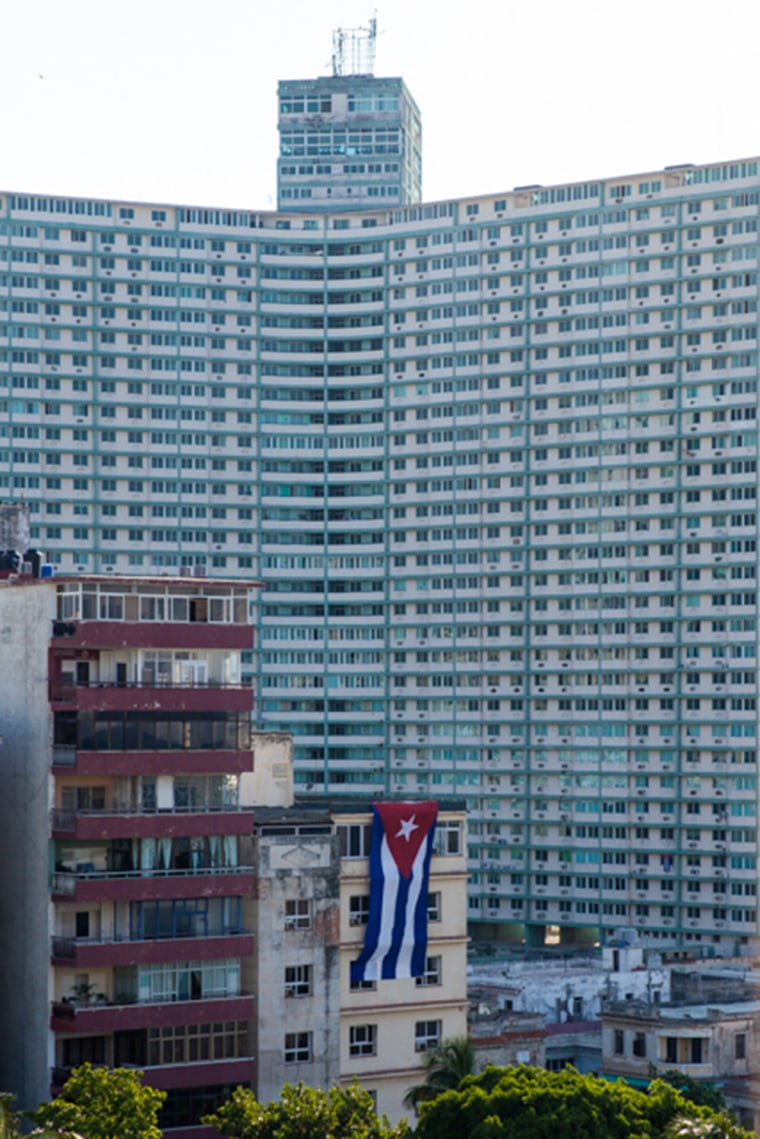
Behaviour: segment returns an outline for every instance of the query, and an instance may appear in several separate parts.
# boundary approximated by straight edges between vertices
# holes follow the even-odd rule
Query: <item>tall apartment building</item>
[[[314,79],[281,81],[278,87],[279,154],[277,168],[279,210],[329,211],[406,205],[421,201],[422,189],[421,115],[403,79],[378,77],[373,74],[377,22],[373,19],[367,29],[339,29],[333,35],[333,75]]]
[[[240,681],[240,656],[253,645],[248,583],[85,577],[0,582],[3,676],[0,688],[0,745],[4,790],[0,808],[0,845],[4,859],[2,1000],[5,1018],[0,1053],[3,1086],[16,1092],[21,1107],[34,1107],[62,1086],[73,1067],[83,1062],[143,1068],[150,1084],[168,1091],[162,1124],[179,1139],[238,1084],[254,1081],[253,895],[252,833],[254,804],[283,805],[290,801],[289,741],[252,734],[253,689]]]
[[[295,732],[297,788],[355,795],[463,796],[470,812],[471,917],[476,933],[540,942],[553,925],[563,940],[594,941],[620,925],[634,925],[657,947],[705,944],[722,952],[757,948],[757,228],[760,174],[756,159],[368,212],[266,213],[0,194],[1,411],[8,444],[0,459],[0,488],[29,502],[38,543],[68,572],[193,572],[260,577],[258,678],[263,724]]]

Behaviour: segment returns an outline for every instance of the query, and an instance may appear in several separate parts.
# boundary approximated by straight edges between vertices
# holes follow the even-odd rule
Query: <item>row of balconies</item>
[[[74,810],[54,809],[50,814],[51,835],[84,841],[103,841],[109,839],[136,838],[157,838],[176,831],[179,822],[183,835],[249,835],[253,808],[240,805],[226,805],[212,806],[208,804],[166,808],[148,808],[140,806],[122,806],[114,805],[95,810]]]
[[[52,1003],[50,1028],[55,1032],[70,1034],[94,1034],[153,1027],[158,1023],[165,1026],[189,1023],[249,1018],[253,1011],[253,994],[238,993],[225,996],[180,999],[176,997],[160,1001],[140,1002],[136,1000],[120,1000],[121,994],[116,995],[112,1001],[97,998],[93,1004],[80,1004],[63,1000]],[[160,1008],[160,1021],[155,1015]]]
[[[51,964],[81,969],[102,968],[174,962],[180,953],[183,960],[216,960],[226,958],[251,956],[254,948],[253,936],[250,932],[236,931],[231,933],[203,936],[162,937],[150,939],[127,936],[120,938],[84,939],[55,936],[51,938]]]
[[[161,1089],[188,1088],[211,1085],[250,1086],[254,1079],[254,1056],[214,1059],[171,1065],[152,1066],[140,1063],[140,1070],[145,1073],[147,1083],[152,1087]],[[50,1069],[51,1095],[57,1096],[73,1071],[73,1067],[56,1066]],[[212,1132],[196,1126],[180,1131],[173,1128],[166,1134],[186,1136],[191,1135],[203,1139]],[[224,1013],[225,1017],[237,1017],[234,1012]]]
[[[192,683],[163,684],[132,682],[93,682],[85,684],[75,684],[60,678],[50,681],[50,698],[52,703],[82,711],[125,711],[151,710],[160,707],[163,711],[206,710],[244,711],[253,708],[253,690],[249,684],[229,684],[210,681],[202,684]],[[214,638],[206,632],[194,640],[210,643]],[[132,639],[137,643],[145,641],[144,635],[136,634]],[[125,640],[129,640],[129,624],[125,624]],[[84,633],[84,640],[94,635]]]
[[[197,896],[199,889],[208,897],[231,896],[252,893],[254,888],[254,871],[250,866],[173,869],[160,869],[120,871],[90,869],[54,872],[51,879],[53,901],[96,902],[142,901]]]
[[[636,924],[655,930],[670,930],[674,933],[684,930],[697,931],[705,935],[722,931],[734,937],[738,935],[754,935],[755,924],[730,918],[720,919],[702,917],[696,919],[683,915],[668,917],[641,912],[639,907],[647,905],[645,901],[636,904],[636,910],[630,912],[630,917],[635,919]],[[601,912],[601,907],[592,913],[581,911],[574,914],[572,909],[562,909],[558,903],[537,903],[531,906],[529,914],[524,913],[523,908],[512,910],[512,919],[518,921],[530,920],[561,922],[564,927],[570,924],[578,925],[601,924],[613,928],[620,925],[621,917],[628,916],[628,907],[634,904],[625,898],[609,904],[625,906],[625,912],[622,916],[618,908],[613,912]],[[507,899],[490,898],[488,910],[490,914],[506,908]]]

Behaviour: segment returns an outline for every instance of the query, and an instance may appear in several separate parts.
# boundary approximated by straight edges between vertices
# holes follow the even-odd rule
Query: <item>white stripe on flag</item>
[[[377,947],[367,961],[365,966],[364,975],[367,980],[379,980],[383,961],[392,941],[393,929],[399,880],[399,870],[389,850],[386,838],[382,837],[380,856],[383,879],[382,904],[380,926]]]
[[[397,960],[396,978],[411,978],[411,961],[415,943],[415,912],[420,893],[422,882],[422,870],[430,836],[427,836],[421,845],[415,858],[412,869],[412,879],[407,899],[404,929],[401,947]]]

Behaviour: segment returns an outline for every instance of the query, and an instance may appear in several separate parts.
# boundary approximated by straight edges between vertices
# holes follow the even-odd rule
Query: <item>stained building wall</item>
[[[47,694],[47,652],[50,630],[52,589],[42,584],[22,591],[0,585],[0,856],[3,883],[0,895],[0,1005],[3,1011],[0,1038],[0,1088],[15,1093],[20,1108],[33,1108],[48,1097],[51,1060],[48,998],[50,947],[48,864],[48,816],[51,803],[50,749],[51,724]]]

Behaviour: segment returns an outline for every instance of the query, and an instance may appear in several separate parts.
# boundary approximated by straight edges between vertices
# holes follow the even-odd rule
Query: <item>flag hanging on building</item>
[[[373,823],[370,853],[370,893],[369,916],[363,951],[358,959],[351,964],[351,981],[420,977],[425,971],[427,943],[428,883],[438,804],[432,801],[373,804]]]

